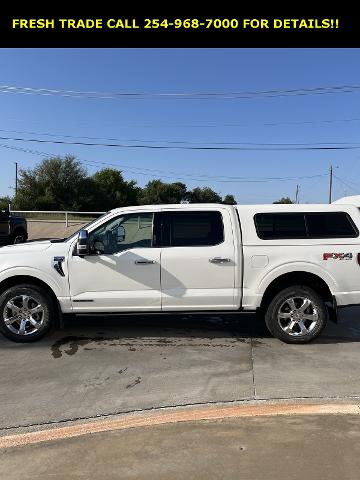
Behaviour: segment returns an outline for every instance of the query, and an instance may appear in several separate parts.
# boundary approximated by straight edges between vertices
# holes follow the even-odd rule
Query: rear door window
[[[219,244],[224,241],[224,233],[222,217],[221,213],[217,211],[190,211],[186,212],[165,212],[163,217],[164,221],[163,230],[163,236],[164,246],[211,246]]]

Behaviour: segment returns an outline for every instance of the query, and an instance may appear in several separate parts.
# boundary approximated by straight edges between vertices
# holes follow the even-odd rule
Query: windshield
[[[67,237],[57,239],[53,239],[52,238],[51,243],[59,243],[67,241],[73,238],[77,235],[78,235],[79,231],[83,229],[87,229],[89,227],[94,223],[100,219],[108,214],[110,212],[106,212],[93,220],[89,223],[81,227],[82,228],[78,230],[69,236]]]

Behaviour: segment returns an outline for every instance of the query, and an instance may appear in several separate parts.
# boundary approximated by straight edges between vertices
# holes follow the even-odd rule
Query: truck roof
[[[275,204],[241,205],[236,205],[236,209],[242,217],[253,216],[258,213],[273,213],[277,212],[281,213],[310,212],[334,212],[343,211],[354,214],[360,210],[353,204],[349,203],[347,204],[333,203],[331,204]]]
[[[229,205],[214,203],[200,203],[178,204],[169,204],[141,205],[112,209],[111,212],[141,210],[150,210],[157,211],[166,208],[182,210],[191,209],[211,209],[220,207],[230,209],[236,208],[238,211],[259,212],[274,212],[278,211],[285,212],[292,212],[296,211],[300,212],[305,211],[338,211],[341,204],[347,207],[355,207],[360,208],[360,195],[341,198],[330,204],[251,204]]]
[[[340,204],[353,205],[360,208],[360,195],[357,195],[353,196],[349,196],[343,197],[331,203],[336,204]]]
[[[117,208],[111,210],[111,212],[133,210],[156,210],[154,211],[160,210],[164,208],[177,209],[194,209],[198,208],[202,209],[223,207],[228,208],[232,208],[232,206],[228,205],[213,203],[186,203],[182,204],[165,204],[143,205],[133,206]]]

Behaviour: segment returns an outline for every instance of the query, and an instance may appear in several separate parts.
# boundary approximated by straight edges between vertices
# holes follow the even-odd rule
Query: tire
[[[22,229],[17,229],[19,230],[15,230],[11,237],[11,244],[15,244],[24,243],[27,241],[27,235],[26,231]]]
[[[0,331],[4,336],[13,341],[23,343],[33,342],[43,337],[55,324],[55,319],[56,313],[53,300],[45,290],[35,285],[29,284],[22,284],[9,288],[0,295]]]
[[[325,327],[328,319],[328,311],[323,299],[318,293],[309,287],[299,285],[295,285],[281,291],[273,298],[268,307],[265,316],[265,321],[268,329],[273,336],[287,343],[307,343],[315,339],[322,331]]]

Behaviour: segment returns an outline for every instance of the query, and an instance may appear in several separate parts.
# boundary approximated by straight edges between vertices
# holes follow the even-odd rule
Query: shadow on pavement
[[[214,314],[209,315],[115,315],[98,317],[81,315],[74,318],[65,319],[64,325],[64,329],[79,332],[86,330],[86,332],[98,332],[100,328],[102,334],[114,333],[114,329],[121,336],[131,327],[132,332],[141,336],[146,332],[147,334],[151,332],[154,336],[168,332],[168,335],[172,337],[183,337],[187,336],[191,337],[212,338],[227,336],[233,336],[246,338],[261,337],[271,337],[262,319],[257,318],[255,315],[243,315],[239,316],[229,315],[218,315]]]
[[[263,318],[251,314],[231,315],[219,315],[215,313],[211,315],[142,315],[87,316],[83,315],[65,319],[64,326],[64,331],[70,330],[75,333],[80,334],[84,332],[104,335],[113,334],[115,329],[119,337],[127,333],[127,329],[131,328],[134,335],[141,337],[146,332],[155,336],[159,334],[163,335],[167,332],[169,336],[174,337],[221,338],[226,334],[234,337],[247,339],[254,338],[271,338],[271,335],[267,329]],[[360,315],[352,313],[352,315],[341,315],[337,324],[329,321],[324,331],[313,343],[335,343],[356,342],[360,341]]]

